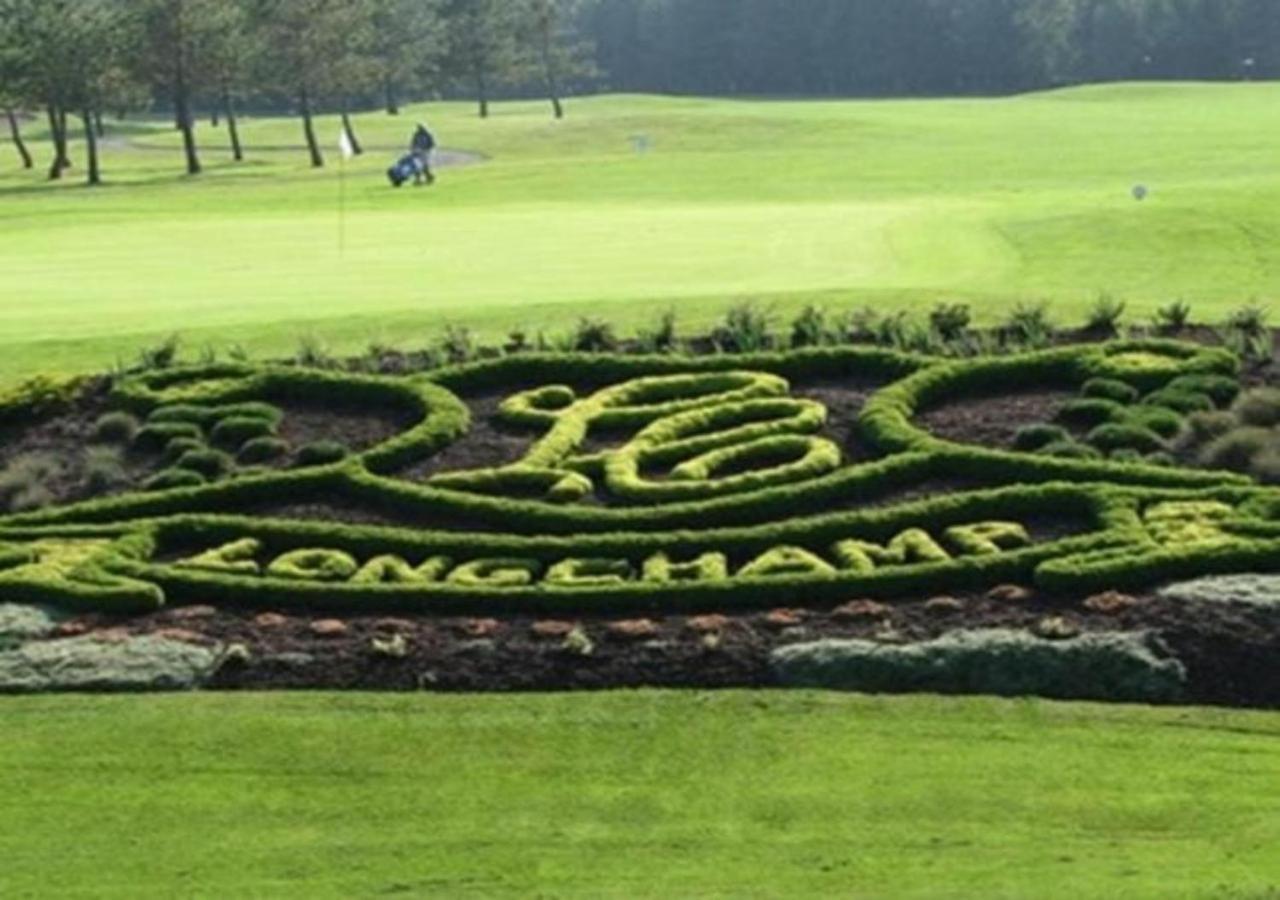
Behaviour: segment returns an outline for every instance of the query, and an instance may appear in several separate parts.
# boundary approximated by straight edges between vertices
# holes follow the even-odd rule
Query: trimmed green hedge
[[[215,366],[138,375],[117,384],[114,401],[146,421],[158,450],[174,447],[179,467],[159,474],[149,491],[0,518],[0,587],[93,607],[150,608],[162,602],[370,609],[577,611],[760,608],[801,599],[816,604],[982,588],[1010,580],[1071,592],[1137,585],[1244,565],[1260,571],[1280,564],[1280,497],[1240,476],[1157,465],[1157,453],[1181,426],[1178,414],[1131,400],[1163,391],[1226,399],[1236,364],[1229,353],[1167,342],[1131,342],[971,360],[935,360],[888,351],[846,347],[698,359],[527,353],[404,379],[279,366]],[[1079,399],[1071,408],[1093,410],[1091,441],[1118,455],[1107,460],[1054,425],[1028,429],[1022,445],[1039,453],[955,444],[927,433],[913,419],[918,410],[1011,385],[1060,387],[1117,399]],[[394,410],[412,424],[380,446],[308,469],[246,473],[210,485],[230,464],[203,441],[282,451],[270,434],[290,404],[307,402]],[[516,465],[467,471],[445,470],[420,483],[402,474],[467,433],[471,413],[454,391],[491,390],[516,385],[497,413],[503,422],[532,430],[530,451]],[[844,465],[820,402],[788,396],[798,379],[844,377],[885,382],[858,416],[857,437],[880,457]],[[114,541],[69,568],[43,569],[29,542],[73,533],[87,523],[107,523]],[[273,505],[346,504],[430,528],[391,528],[272,520]],[[867,506],[940,478],[952,491],[882,509]]]

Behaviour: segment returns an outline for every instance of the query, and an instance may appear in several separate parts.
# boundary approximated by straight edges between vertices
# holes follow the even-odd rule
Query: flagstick
[[[339,253],[340,257],[345,255],[345,162],[346,155],[340,148],[339,157],[340,162],[339,213]]]

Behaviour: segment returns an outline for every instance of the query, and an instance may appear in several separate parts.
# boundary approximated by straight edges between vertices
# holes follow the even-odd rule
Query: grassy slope
[[[202,125],[208,173],[195,182],[181,177],[177,136],[162,126],[130,125],[107,150],[107,188],[52,187],[14,168],[9,147],[0,154],[0,378],[35,369],[97,367],[177,328],[193,343],[237,341],[262,352],[285,352],[309,329],[348,349],[379,339],[411,346],[431,340],[445,320],[498,332],[514,325],[559,330],[584,313],[600,314],[632,327],[674,303],[688,326],[707,321],[734,297],[765,297],[786,310],[817,296],[842,305],[875,301],[922,308],[941,296],[969,298],[989,317],[1018,297],[1049,297],[1072,319],[1102,289],[1147,308],[1177,295],[1191,298],[1204,319],[1280,287],[1280,174],[1275,164],[1280,86],[1120,85],[1006,99],[881,102],[767,102],[637,97],[594,97],[573,103],[566,123],[552,122],[541,104],[501,104],[494,119],[480,123],[466,104],[432,104],[397,119],[368,113],[358,126],[372,152],[348,168],[347,253],[337,256],[337,166],[318,174],[306,169],[294,120],[260,120],[244,126],[252,161],[237,169],[224,162],[223,136]],[[434,191],[389,190],[380,175],[419,115],[430,119],[446,145],[485,152],[488,164],[448,172]],[[629,148],[632,134],[649,134],[654,150],[641,157]],[[1141,180],[1155,192],[1145,205],[1130,200],[1129,188]],[[319,130],[334,145],[337,125],[326,120]]]
[[[423,896],[933,896],[1086,897],[1263,896],[1280,888],[1280,826],[1273,789],[1280,780],[1280,717],[1266,714],[927,698],[892,700],[816,694],[622,693],[562,696],[205,695],[158,698],[6,699],[0,741],[0,891],[7,896]]]

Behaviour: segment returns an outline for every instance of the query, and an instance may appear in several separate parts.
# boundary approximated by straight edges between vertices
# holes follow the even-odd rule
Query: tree
[[[511,76],[519,60],[516,37],[519,24],[519,6],[510,0],[451,0],[446,8],[449,26],[449,63],[459,79],[469,81],[475,92],[481,118],[488,118],[491,92],[495,84]]]
[[[437,76],[446,41],[446,31],[441,0],[370,0],[371,43],[370,55],[375,80],[388,115],[398,115],[401,91],[418,87]]]
[[[228,0],[130,0],[137,6],[144,36],[143,51],[135,55],[141,75],[171,99],[175,125],[182,132],[187,174],[198,175],[202,170],[195,135],[193,98],[203,83],[210,79],[215,48],[226,42],[238,7]]]
[[[12,141],[25,169],[33,169],[34,162],[22,136],[16,110],[26,98],[26,86],[23,73],[30,67],[29,49],[23,45],[16,33],[15,23],[0,16],[0,106],[6,118]]]
[[[257,0],[257,24],[270,51],[263,56],[262,76],[264,80],[275,85],[295,102],[302,121],[312,167],[323,167],[324,159],[316,137],[313,118],[316,104],[320,98],[342,94],[347,89],[340,82],[353,55],[362,52],[368,47],[370,21],[362,4],[346,0]]]
[[[212,38],[205,46],[204,59],[209,90],[213,93],[215,125],[218,111],[225,116],[233,161],[242,162],[244,155],[239,133],[236,104],[263,52],[261,37],[253,27],[249,11],[243,0],[224,0],[218,5],[217,25]]]
[[[592,60],[593,48],[590,43],[578,37],[572,27],[579,9],[578,0],[527,0],[524,15],[524,28],[532,45],[535,63],[556,119],[564,118],[562,98],[564,87],[569,80],[595,76],[596,69]]]

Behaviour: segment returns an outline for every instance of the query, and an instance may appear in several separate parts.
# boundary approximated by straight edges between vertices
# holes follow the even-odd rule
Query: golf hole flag
[[[355,151],[349,136],[345,129],[340,132],[340,136],[338,145],[343,158],[350,161],[355,155]]]

